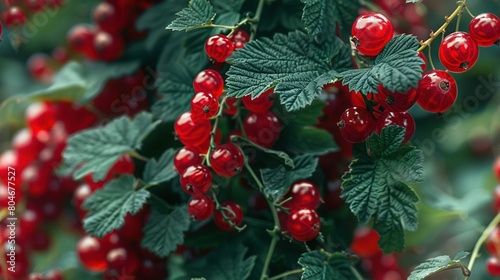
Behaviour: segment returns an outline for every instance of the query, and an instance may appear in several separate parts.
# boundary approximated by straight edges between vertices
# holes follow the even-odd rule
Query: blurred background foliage
[[[445,254],[453,255],[460,250],[470,251],[484,228],[494,215],[492,203],[493,197],[493,190],[497,183],[491,168],[495,159],[500,153],[500,47],[480,48],[480,57],[476,65],[464,74],[454,74],[459,90],[459,96],[453,108],[441,116],[425,112],[415,105],[411,112],[417,123],[416,133],[412,141],[424,151],[425,157],[426,181],[415,188],[422,200],[419,205],[419,227],[417,231],[407,235],[407,250],[398,257],[407,269],[428,258]],[[0,100],[4,100],[10,96],[27,94],[45,86],[30,79],[25,66],[27,59],[35,52],[50,53],[54,48],[65,44],[66,34],[71,27],[80,22],[90,22],[90,11],[100,1],[94,0],[79,1],[70,0],[61,10],[48,16],[45,24],[31,20],[24,34],[29,34],[23,43],[19,44],[20,35],[4,29],[3,42],[0,43]],[[78,268],[76,256],[72,252],[78,236],[57,229],[56,247],[38,256],[34,270],[41,271],[56,265],[63,267],[76,267],[75,273],[86,273]],[[424,1],[427,22],[431,28],[437,29],[443,22],[443,17],[455,8],[455,1],[429,1]],[[15,122],[6,122],[0,117],[0,151],[8,148],[13,132],[23,125],[23,119],[18,116]],[[485,12],[500,13],[500,0],[469,0],[468,5],[473,14]],[[471,279],[490,279],[484,270],[487,252],[477,262]],[[440,43],[435,42],[431,51],[435,67],[443,69],[436,54]],[[460,26],[460,30],[467,30],[470,17],[464,13]],[[452,270],[448,276],[440,274],[438,279],[455,279],[461,272]],[[24,102],[20,104],[7,113],[16,115],[23,110]],[[83,274],[75,274],[75,279],[92,279],[93,275]],[[455,27],[454,23],[449,26],[448,33],[452,32]]]

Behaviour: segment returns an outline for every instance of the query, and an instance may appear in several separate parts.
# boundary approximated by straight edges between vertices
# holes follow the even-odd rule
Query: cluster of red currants
[[[295,182],[291,185],[288,193],[283,198],[282,208],[278,208],[278,215],[280,222],[281,230],[286,233],[290,234],[296,240],[304,242],[309,241],[317,237],[321,228],[320,218],[316,211],[320,204],[321,200],[320,192],[317,186],[313,182],[306,180],[300,180]]]
[[[4,2],[8,5],[6,10],[1,13],[1,19],[4,23],[6,27],[11,28],[19,28],[26,24],[27,20],[27,11],[30,14],[34,14],[42,11],[47,8],[52,9],[58,8],[64,4],[64,0],[27,0],[23,1],[15,0],[8,0]],[[0,25],[0,37],[1,35],[1,23]]]
[[[394,280],[402,280],[407,278],[405,272],[398,263],[398,257],[394,254],[388,254],[384,255],[378,244],[380,237],[378,233],[373,229],[368,228],[364,226],[360,226],[355,230],[352,242],[350,246],[352,252],[361,258],[361,267],[370,274],[370,279],[375,280],[385,280],[389,279]]]
[[[138,17],[148,8],[158,0],[136,1],[114,0],[109,0],[99,4],[94,10],[92,15],[95,25],[81,24],[76,25],[68,32],[68,43],[72,51],[82,55],[86,58],[92,60],[99,60],[110,61],[115,60],[123,54],[126,42],[142,39],[146,34],[138,31],[135,27],[135,23]]]
[[[136,279],[160,280],[166,278],[168,274],[166,266],[167,258],[161,258],[145,249],[138,247],[143,237],[142,229],[145,223],[148,219],[149,212],[149,208],[145,207],[135,215],[127,215],[125,218],[125,225],[120,229],[109,233],[100,239],[89,235],[85,235],[79,240],[76,248],[78,257],[83,266],[90,271],[97,272],[103,272],[104,279],[121,279],[124,277],[136,277]]]
[[[5,225],[0,238],[1,244],[8,247],[7,242],[13,241],[9,238],[15,236],[16,270],[7,272],[14,279],[23,279],[28,274],[30,263],[28,256],[30,252],[46,251],[51,245],[51,237],[44,224],[49,221],[53,221],[60,217],[66,198],[71,196],[78,184],[70,177],[63,177],[56,175],[55,170],[62,160],[62,152],[65,147],[68,136],[78,131],[91,126],[96,122],[97,117],[85,109],[68,102],[51,103],[47,102],[38,102],[30,105],[26,110],[27,127],[20,130],[16,133],[12,141],[12,149],[6,151],[0,155],[0,205],[5,209],[11,200],[16,202],[16,208],[13,212],[19,216],[15,234]],[[62,279],[59,272],[52,272],[40,279]],[[15,191],[8,189],[7,184],[12,182],[14,177],[14,186],[9,184]],[[12,175],[11,181],[5,176]],[[67,116],[78,116],[78,118],[72,118]]]
[[[407,112],[416,102],[426,111],[437,113],[441,113],[449,109],[454,103],[457,97],[457,87],[455,79],[445,70],[432,70],[423,74],[417,88],[411,88],[404,92],[391,92],[379,85],[377,93],[365,94],[350,92],[352,107],[345,110],[338,123],[341,133],[345,140],[355,143],[364,141],[374,131],[380,132],[385,126],[394,125],[405,127],[406,131],[404,142],[409,141],[415,132],[415,123],[412,116]],[[485,13],[473,18],[469,27],[470,35],[464,32],[455,32],[445,37],[439,48],[439,56],[442,63],[449,71],[460,73],[469,69],[476,63],[478,56],[478,46],[491,46],[500,39],[500,20],[493,14]],[[354,22],[351,30],[354,47],[362,54],[371,57],[376,57],[393,37],[394,29],[392,24],[387,17],[378,13],[371,12],[360,15]],[[422,70],[426,70],[426,57],[419,51],[418,56],[423,59]]]

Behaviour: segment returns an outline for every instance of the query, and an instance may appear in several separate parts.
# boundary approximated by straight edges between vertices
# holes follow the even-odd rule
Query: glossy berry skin
[[[212,93],[215,98],[219,98],[222,94],[224,87],[224,81],[220,73],[214,70],[210,69],[206,69],[198,73],[194,79],[193,83],[193,87],[195,92],[207,92]]]
[[[244,44],[248,42],[250,38],[250,36],[246,31],[241,29],[236,29],[233,34],[230,36],[229,37],[234,44],[235,49],[239,49],[244,47]]]
[[[382,129],[388,126],[395,125],[405,128],[405,133],[403,143],[407,142],[413,137],[415,130],[415,123],[413,118],[410,113],[406,112],[394,112],[386,111],[381,115],[377,121],[377,125],[376,129],[377,133],[381,133]]]
[[[238,110],[237,105],[238,99],[233,97],[228,97],[226,100],[226,102],[224,108],[224,113],[230,116],[234,116],[237,112]]]
[[[427,60],[425,54],[421,53],[423,52],[418,52],[418,57],[420,57],[424,62],[425,63],[421,64],[422,71],[425,71],[427,67]]]
[[[493,205],[493,209],[495,213],[499,213],[500,211],[500,185],[497,185],[495,188],[494,192]]]
[[[195,145],[200,143],[200,139],[202,140],[207,138],[210,134],[211,130],[211,125],[208,120],[200,119],[197,120],[192,117],[192,112],[185,112],[177,119],[174,125],[174,129],[181,142],[188,147],[191,144]]]
[[[251,113],[246,116],[243,123],[244,128],[247,135],[248,139],[256,144],[266,148],[270,148],[278,140],[281,130],[281,123],[277,116],[269,110],[264,113],[257,114],[255,113]]]
[[[315,210],[306,208],[302,208],[294,211],[290,213],[287,223],[287,228],[290,235],[296,240],[304,242],[309,241],[315,238],[319,234],[321,227],[320,218]]]
[[[54,71],[50,64],[50,58],[46,54],[40,53],[36,53],[32,55],[28,58],[27,65],[27,69],[31,77],[35,80],[42,83],[51,83]]]
[[[464,72],[473,67],[478,59],[479,53],[478,45],[470,35],[464,32],[454,32],[445,37],[439,48],[439,58],[444,67],[450,71],[459,73]]]
[[[406,93],[402,92],[392,92],[386,89],[381,85],[378,86],[379,91],[377,95],[377,100],[379,101],[379,105],[383,107],[385,110],[402,112],[408,110],[417,102],[418,96],[419,91],[415,88],[409,89]]]
[[[93,42],[94,51],[98,59],[108,61],[116,60],[123,52],[125,48],[124,42],[118,35],[109,33],[104,31],[98,31],[95,35]]]
[[[379,13],[370,12],[360,15],[354,22],[351,30],[352,40],[357,50],[367,56],[375,56],[379,54],[387,43],[392,39],[394,31],[392,24],[387,17]]]
[[[32,130],[33,135],[37,135],[40,132],[46,132],[50,131],[52,127],[56,122],[56,118],[55,114],[54,107],[51,103],[47,102],[37,102],[29,105],[25,112],[25,116],[28,126]]]
[[[270,88],[263,93],[258,97],[254,99],[253,100],[251,95],[247,95],[242,98],[242,102],[245,107],[250,111],[254,113],[264,113],[270,109],[273,105],[274,101],[272,96],[274,92],[274,88]]]
[[[86,24],[78,24],[70,29],[67,36],[68,44],[72,50],[76,52],[84,55],[90,58],[96,58],[96,56],[93,45],[94,39],[96,32],[94,27]]]
[[[381,254],[382,252],[378,246],[378,242],[380,238],[379,234],[374,230],[363,226],[356,229],[354,233],[354,237],[351,246],[352,251],[357,255],[363,258],[370,258]]]
[[[494,229],[489,236],[486,242],[486,247],[489,253],[494,256],[498,256],[500,252],[500,229],[498,226],[494,228]]]
[[[125,19],[126,15],[121,14],[120,10],[117,6],[112,3],[107,2],[103,2],[96,6],[93,12],[93,17],[94,21],[99,28],[100,29],[107,32],[114,33],[118,32],[123,28],[126,23]]]
[[[486,266],[487,271],[490,275],[495,276],[500,276],[500,261],[496,256],[492,256],[488,258]]]
[[[63,276],[61,272],[59,270],[55,269],[49,271],[43,276],[45,277],[44,280],[63,280]]]
[[[217,62],[223,63],[232,53],[235,49],[233,42],[226,36],[221,34],[217,34],[212,36],[208,38],[205,44],[205,50],[208,56],[212,59]]]
[[[236,175],[241,170],[244,163],[244,157],[239,148],[231,144],[224,144],[215,148],[210,155],[210,163],[212,168],[216,174],[222,177],[232,177]]]
[[[500,182],[500,157],[497,157],[494,163],[493,167],[493,171],[495,175],[498,182]]]
[[[107,266],[105,275],[107,276],[113,275],[112,271],[119,274],[117,275],[122,275],[123,272],[127,275],[135,275],[139,269],[140,261],[135,251],[129,248],[123,247],[119,247],[121,248],[117,248],[110,250],[107,254],[106,258]]]
[[[489,13],[483,13],[478,15],[472,19],[469,25],[469,33],[472,38],[476,41],[478,45],[486,47],[491,46],[496,43],[500,40],[500,19],[496,15]]]
[[[339,126],[341,134],[345,140],[354,143],[362,142],[366,140],[370,134],[374,131],[376,125],[372,117],[368,111],[364,108],[360,107],[350,107],[341,115],[340,120],[337,124]]]
[[[187,209],[189,214],[192,219],[200,221],[205,220],[210,218],[214,211],[214,203],[212,199],[208,196],[204,194],[196,194],[189,200]]]
[[[220,211],[216,211],[214,215],[214,221],[217,227],[221,228],[220,229],[228,231],[233,230],[233,228],[229,222],[224,220],[224,215],[223,217],[222,210],[224,213],[233,224],[237,226],[240,226],[243,220],[243,211],[240,205],[231,201],[221,202],[221,207],[229,209],[223,209]]]
[[[106,270],[106,253],[103,249],[103,247],[98,239],[89,235],[82,237],[77,244],[77,254],[81,262],[85,268],[91,271],[98,272]]]
[[[203,159],[203,158],[197,150],[189,147],[182,147],[176,154],[174,158],[174,165],[178,173],[181,174],[189,167],[195,165],[201,164]]]
[[[210,170],[206,166],[202,165],[195,165],[187,168],[181,175],[180,180],[181,186],[185,192],[191,195],[198,193],[205,193],[211,187],[212,181],[212,175]]]
[[[311,209],[315,209],[319,206],[321,198],[320,193],[318,187],[314,183],[307,180],[300,180],[293,183],[290,188],[290,195],[291,199],[288,205],[292,211],[295,209],[306,208]]]
[[[199,92],[194,95],[191,101],[191,114],[193,118],[198,119],[210,119],[217,115],[219,108],[219,103],[217,99],[211,93],[207,92]]]
[[[4,11],[1,18],[6,27],[11,28],[17,28],[25,24],[26,22],[26,15],[24,11],[20,8],[16,6],[11,6],[11,7]]]
[[[432,70],[425,73],[420,81],[418,86],[419,96],[417,103],[425,110],[431,112],[440,113],[449,109],[454,103],[457,97],[457,87],[455,79],[447,72],[442,70]]]

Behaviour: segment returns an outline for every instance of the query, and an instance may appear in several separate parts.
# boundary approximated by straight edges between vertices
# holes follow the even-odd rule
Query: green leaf
[[[175,177],[177,174],[174,170],[173,160],[176,153],[173,149],[169,149],[163,153],[158,160],[154,159],[150,159],[147,163],[144,170],[143,179],[148,185],[156,185],[163,182],[168,181]]]
[[[463,267],[465,266],[459,262],[470,254],[462,251],[463,252],[458,252],[455,256],[453,260],[447,255],[435,257],[436,258],[427,259],[425,263],[420,264],[413,270],[407,280],[422,280],[432,275],[444,270],[451,268],[460,266]]]
[[[414,146],[407,145],[401,146],[405,132],[404,128],[396,126],[390,126],[383,129],[380,136],[374,134],[367,139],[366,146],[359,144],[354,148],[354,159],[350,166],[350,170],[343,175],[342,192],[341,197],[350,205],[350,209],[358,218],[361,223],[368,223],[371,218],[375,220],[374,226],[381,236],[379,243],[384,252],[400,251],[404,249],[404,230],[415,231],[417,224],[417,210],[415,205],[418,200],[416,194],[404,183],[415,183],[423,181],[423,153]]]
[[[366,94],[378,92],[378,85],[381,84],[390,91],[395,92],[405,92],[410,88],[416,88],[422,76],[421,64],[423,64],[423,60],[417,56],[416,50],[420,45],[415,36],[407,35],[398,35],[389,42],[375,60],[375,64],[372,68],[354,69],[345,71],[341,73],[344,85],[348,85],[350,90]]]
[[[190,110],[190,102],[194,94],[193,85],[193,78],[202,70],[205,65],[199,62],[200,60],[195,57],[186,58],[179,56],[178,61],[174,62],[165,72],[161,71],[161,75],[157,81],[158,85],[158,91],[162,96],[152,107],[153,116],[165,122],[169,122],[174,121],[183,113]]]
[[[186,206],[181,207],[177,207],[169,214],[162,213],[153,208],[150,219],[145,226],[143,230],[145,235],[141,243],[141,246],[155,253],[161,257],[167,257],[172,251],[176,250],[177,245],[184,243],[184,232],[188,230],[190,223],[190,218]]]
[[[245,257],[247,250],[241,243],[223,242],[216,250],[188,265],[188,275],[180,279],[190,279],[194,277],[199,277],[203,276],[207,279],[228,280],[244,280],[248,279],[256,261],[256,256],[250,256],[246,258]]]
[[[133,215],[137,213],[143,206],[151,194],[145,190],[134,190],[135,178],[130,175],[125,175],[112,181],[105,185],[103,189],[98,190],[83,203],[83,208],[89,211],[84,221],[83,226],[87,233],[100,238],[106,234],[116,229],[120,229],[124,224],[124,217],[129,213]]]
[[[300,129],[287,129],[285,134],[284,132],[281,137],[285,137],[286,141],[285,147],[293,153],[297,154],[301,154],[322,155],[338,150],[338,148],[333,139],[333,136],[326,130],[310,126],[307,126]]]
[[[335,30],[338,24],[344,39],[348,38],[352,24],[356,18],[358,9],[359,9],[360,5],[359,1],[355,0],[300,0],[305,4],[303,10],[302,20],[308,33],[312,36],[320,35],[324,38],[330,37]]]
[[[271,87],[275,87],[274,93],[279,95],[281,102],[289,112],[305,107],[321,94],[323,85],[337,79],[338,74],[334,69],[344,69],[347,61],[344,56],[349,53],[342,50],[348,47],[336,38],[331,42],[320,45],[312,38],[304,33],[296,31],[288,34],[288,36],[281,34],[276,34],[273,39],[264,38],[247,43],[244,48],[233,53],[229,60],[233,63],[227,73],[226,83],[228,87],[228,96],[242,97],[248,95],[255,98]],[[342,62],[337,64],[338,60]]]
[[[292,183],[297,180],[309,178],[316,169],[319,160],[311,155],[302,155],[296,157],[293,159],[295,167],[292,169],[287,169],[285,166],[281,165],[273,169],[266,168],[261,170],[261,175],[264,186],[264,192],[266,196],[270,198],[275,202],[276,202],[285,195]]]
[[[335,253],[329,256],[326,255],[317,251],[314,251],[305,253],[299,258],[298,262],[302,267],[303,271],[301,280],[326,280],[330,279],[341,280],[347,280],[356,279],[355,275],[353,274],[350,262],[344,254],[340,253]]]
[[[176,14],[177,18],[168,25],[166,29],[177,31],[181,31],[183,30],[188,31],[197,27],[205,24],[213,20],[215,16],[212,6],[209,1],[205,0],[190,0],[188,7],[180,11]]]
[[[230,140],[236,145],[243,146],[251,146],[261,151],[277,158],[281,161],[283,162],[283,164],[292,168],[294,167],[294,161],[285,152],[268,149],[258,145],[241,136],[233,135]]]
[[[114,163],[124,154],[133,152],[141,148],[142,141],[160,122],[153,122],[151,114],[143,112],[135,116],[133,120],[125,116],[116,119],[102,127],[95,128],[83,131],[73,135],[69,138],[67,146],[63,153],[65,164],[68,170],[76,170],[73,175],[74,179],[79,179],[89,173],[93,173],[92,177],[96,181],[102,180]]]

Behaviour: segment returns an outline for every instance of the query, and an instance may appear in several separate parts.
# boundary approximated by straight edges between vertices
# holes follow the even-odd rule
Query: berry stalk
[[[445,21],[441,27],[435,32],[431,32],[430,37],[430,38],[423,42],[421,42],[421,46],[417,49],[417,52],[419,52],[430,46],[431,43],[440,35],[444,32],[448,26],[453,20],[456,17],[461,14],[466,5],[467,0],[462,0],[464,1],[457,1],[458,6],[457,7],[450,16],[445,16]]]
[[[473,270],[472,269],[477,258],[479,253],[479,251],[482,245],[487,239],[495,228],[500,222],[500,211],[494,218],[483,232],[477,241],[475,245],[469,262],[467,266],[469,272]],[[466,276],[464,280],[468,280],[470,276],[470,272],[469,275]]]

